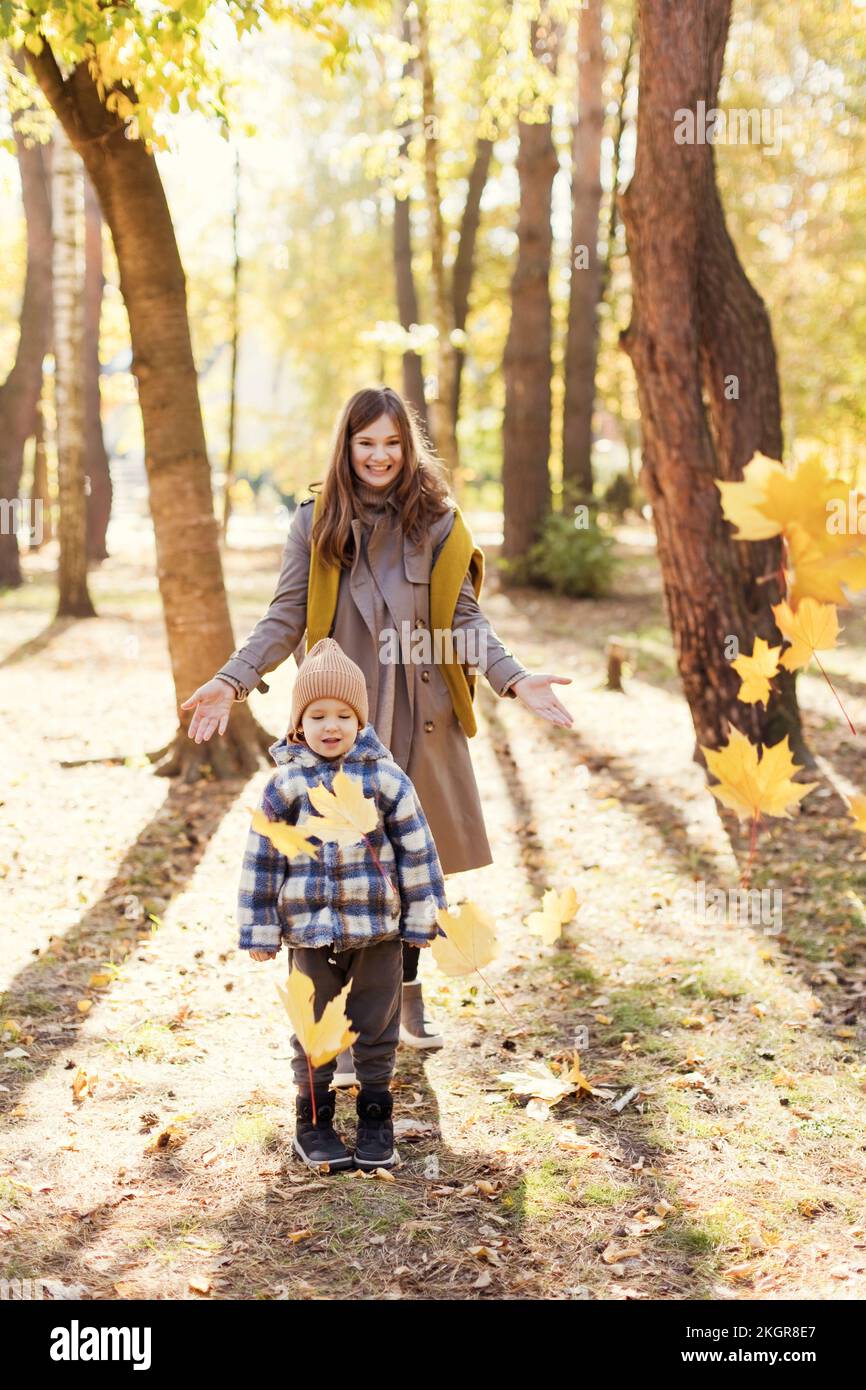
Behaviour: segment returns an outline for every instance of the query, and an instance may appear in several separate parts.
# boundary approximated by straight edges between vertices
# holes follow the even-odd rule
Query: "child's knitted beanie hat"
[[[345,654],[339,644],[332,638],[322,638],[313,645],[303,659],[293,687],[290,731],[290,737],[296,737],[304,710],[314,699],[329,697],[346,702],[355,712],[362,728],[368,721],[368,699],[365,679],[361,668]]]

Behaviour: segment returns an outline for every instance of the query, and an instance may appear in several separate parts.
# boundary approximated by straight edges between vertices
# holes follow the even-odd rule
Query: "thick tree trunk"
[[[486,138],[477,138],[475,148],[475,154],[468,182],[467,195],[462,217],[459,241],[453,269],[452,287],[453,317],[455,329],[459,331],[465,330],[467,320],[480,218],[481,200],[488,178],[494,143]],[[465,352],[458,346],[455,356],[454,424],[455,430],[460,412],[460,396]]]
[[[420,322],[419,307],[412,260],[411,206],[409,197],[401,198],[395,194],[392,232],[396,298],[399,322],[407,333],[412,325]],[[421,356],[412,350],[402,354],[402,394],[414,410],[426,435],[431,434],[425,395],[423,367]],[[396,0],[397,30],[405,43],[412,43],[412,25],[406,14],[406,0]],[[407,161],[412,122],[407,120],[400,128],[400,142],[399,163]],[[415,61],[411,59],[404,65],[403,78],[411,76]]]
[[[798,722],[791,680],[767,710],[737,701],[740,680],[726,656],[731,636],[750,654],[755,635],[776,636],[769,607],[783,596],[778,577],[759,585],[758,578],[779,571],[781,545],[735,543],[723,518],[715,478],[737,479],[755,449],[777,458],[781,453],[780,409],[775,354],[767,310],[745,276],[727,232],[716,186],[712,143],[675,143],[676,112],[715,105],[730,18],[730,0],[704,0],[685,7],[671,0],[644,0],[640,7],[641,71],[635,175],[621,202],[633,275],[633,319],[622,340],[636,370],[643,428],[643,486],[652,505],[667,606],[683,685],[699,743],[718,747],[733,724],[755,740],[772,741],[789,731],[798,745]]]
[[[549,121],[531,123],[519,120],[517,166],[520,184],[517,261],[511,287],[511,319],[504,354],[505,403],[503,433],[503,469],[504,539],[502,553],[507,559],[523,556],[535,539],[551,504],[549,465],[551,420],[551,302],[549,282],[551,258],[551,189],[559,165]],[[533,51],[539,52],[538,24],[533,24]],[[555,68],[556,36],[549,51]]]
[[[562,466],[564,492],[569,492],[574,499],[591,498],[593,487],[591,451],[598,333],[598,308],[601,292],[601,271],[598,250],[600,208],[602,192],[600,172],[604,112],[603,91],[604,65],[601,0],[589,0],[579,13],[578,70],[578,117],[573,129],[571,278],[564,369],[563,447]]]
[[[429,35],[427,0],[415,0],[418,58],[421,73],[425,184],[428,216],[430,227],[431,277],[433,299],[433,318],[438,333],[437,354],[437,389],[435,399],[428,404],[428,413],[437,451],[450,470],[452,490],[459,495],[462,490],[455,418],[456,381],[457,377],[456,352],[452,337],[454,327],[453,303],[448,290],[445,262],[445,229],[442,215],[438,171],[438,123]]]
[[[87,552],[89,559],[99,561],[107,558],[106,535],[111,512],[112,490],[108,456],[105,447],[102,427],[100,385],[100,326],[104,284],[102,240],[102,217],[97,196],[90,180],[85,175],[85,269],[84,292],[84,408],[86,459],[85,466],[90,485],[87,501]]]
[[[16,113],[12,123],[20,174],[27,243],[26,275],[21,310],[19,340],[15,361],[6,381],[0,384],[0,506],[0,588],[20,586],[22,580],[15,524],[19,517],[21,475],[25,442],[34,432],[36,411],[42,387],[42,363],[50,342],[52,303],[52,248],[50,184],[45,147],[26,142],[20,131],[20,120]]]
[[[79,65],[65,82],[47,44],[39,55],[27,54],[41,87],[86,165],[112,235],[129,322],[145,439],[145,456],[156,545],[158,573],[181,728],[158,770],[195,777],[201,764],[208,763],[217,775],[250,774],[267,739],[244,704],[235,710],[225,738],[196,746],[182,731],[190,716],[179,709],[180,702],[214,674],[234,647],[223,577],[210,474],[188,323],[184,274],[157,164],[140,141],[125,138],[123,122],[103,107],[86,65]]]
[[[84,401],[84,171],[62,128],[56,131],[52,178],[53,194],[54,258],[53,265],[55,388],[59,510],[58,527],[59,551],[57,616],[91,617],[95,615],[87,584],[87,548]]]

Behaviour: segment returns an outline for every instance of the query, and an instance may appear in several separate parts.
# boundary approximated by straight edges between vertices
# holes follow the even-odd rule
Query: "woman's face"
[[[403,466],[402,450],[399,433],[394,422],[386,413],[350,437],[350,446],[352,471],[360,480],[373,487],[380,487],[391,483],[399,474]]]

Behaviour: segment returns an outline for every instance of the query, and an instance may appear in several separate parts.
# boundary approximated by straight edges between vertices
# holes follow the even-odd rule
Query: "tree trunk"
[[[89,617],[95,615],[87,585],[87,550],[83,359],[84,345],[84,171],[62,128],[56,131],[53,165],[54,287],[54,352],[59,515],[58,524],[59,555],[57,616]]]
[[[85,267],[84,290],[84,407],[86,459],[86,472],[90,483],[87,501],[87,552],[89,559],[99,561],[107,558],[106,535],[111,512],[112,490],[108,456],[105,447],[102,427],[100,385],[100,326],[104,285],[102,239],[102,218],[98,200],[90,180],[85,174]]]
[[[38,532],[31,543],[31,549],[36,550],[53,539],[52,502],[48,473],[43,404],[41,398],[36,409],[34,432],[34,460],[33,483],[31,495],[31,510],[35,510],[41,519]]]
[[[51,266],[52,262],[51,201],[45,146],[26,142],[20,131],[20,117],[16,112],[12,124],[21,181],[23,207],[26,225],[27,259],[16,359],[6,381],[0,384],[0,574],[0,588],[20,586],[22,580],[16,530],[19,517],[21,477],[25,442],[35,431],[35,414],[41,393],[43,360],[50,342],[52,302]],[[20,55],[13,55],[18,68],[24,69]]]
[[[549,282],[551,257],[551,191],[558,163],[549,120],[541,122],[518,121],[519,143],[517,165],[520,184],[517,262],[511,285],[511,319],[504,354],[505,404],[503,434],[503,469],[504,537],[502,555],[508,558],[523,556],[536,538],[551,504],[549,465],[551,420],[551,302]],[[544,46],[537,23],[533,23],[533,50],[538,57]],[[554,36],[551,50],[555,71],[558,36]]]
[[[438,175],[438,124],[429,36],[428,0],[415,0],[418,56],[422,82],[422,108],[424,132],[424,161],[427,208],[430,227],[431,277],[433,297],[433,318],[438,333],[437,354],[437,387],[435,399],[430,402],[428,412],[437,451],[450,470],[452,489],[459,496],[462,490],[455,417],[456,379],[456,352],[452,337],[454,325],[452,300],[448,292],[445,262],[445,234]]]
[[[488,179],[494,141],[479,137],[476,142],[473,164],[469,177],[466,201],[461,221],[460,235],[453,269],[452,290],[454,329],[463,332],[466,326],[480,218],[481,199]],[[461,386],[465,353],[459,346],[455,351],[454,429],[459,419]]]
[[[234,647],[222,570],[218,531],[188,322],[184,273],[158,168],[141,141],[125,138],[123,121],[103,107],[86,65],[79,65],[65,82],[47,43],[39,55],[27,54],[42,89],[84,161],[98,195],[115,246],[121,286],[128,313],[145,440],[145,456],[156,545],[158,574],[181,727],[157,769],[169,775],[183,771],[188,780],[198,775],[201,764],[208,763],[217,775],[251,774],[269,737],[257,726],[245,704],[235,709],[226,737],[199,746],[184,736],[190,713],[179,709],[180,702],[214,674]]]
[[[771,741],[790,731],[794,746],[801,746],[792,680],[781,680],[782,697],[772,699],[768,710],[737,701],[740,680],[726,656],[732,635],[749,654],[756,634],[780,641],[769,610],[784,594],[779,580],[780,542],[736,543],[723,519],[715,478],[738,479],[755,449],[780,458],[782,439],[776,359],[767,311],[744,273],[726,229],[716,186],[712,143],[674,143],[675,112],[696,111],[699,99],[715,106],[730,18],[730,0],[704,0],[685,7],[671,0],[643,0],[639,20],[641,63],[635,176],[621,201],[633,276],[633,318],[622,340],[636,370],[643,431],[643,485],[653,509],[665,595],[681,677],[699,743],[718,747],[733,724],[754,740]],[[725,399],[732,382],[736,380],[737,400]],[[766,573],[774,576],[768,583],[756,583]]]
[[[592,432],[598,335],[598,308],[601,292],[601,271],[598,250],[600,208],[602,192],[600,172],[604,112],[603,91],[604,65],[601,0],[587,0],[586,8],[580,8],[578,54],[578,118],[573,128],[571,279],[564,367],[563,451],[562,463],[563,489],[573,500],[590,499],[593,491]]]
[[[227,536],[231,510],[231,489],[235,473],[236,461],[237,384],[239,349],[240,258],[238,229],[240,208],[240,154],[236,148],[234,175],[234,201],[232,211],[232,285],[230,305],[230,367],[228,435],[225,471],[222,530],[224,540]]]
[[[412,325],[420,322],[419,308],[412,261],[411,207],[409,197],[401,198],[395,192],[393,222],[393,251],[397,308],[399,321],[403,329],[408,332]],[[422,358],[415,351],[408,351],[402,354],[402,375],[403,397],[412,405],[425,434],[429,435],[430,430],[425,393]],[[398,29],[404,42],[412,43],[411,23],[406,15],[406,0],[397,0]],[[412,121],[407,121],[400,129],[400,150],[398,158],[400,163],[407,161]],[[411,75],[415,61],[411,59],[404,65],[403,78]]]

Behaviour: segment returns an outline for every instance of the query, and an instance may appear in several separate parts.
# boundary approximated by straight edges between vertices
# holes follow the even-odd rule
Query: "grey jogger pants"
[[[318,1019],[326,1004],[351,981],[346,1010],[352,1029],[360,1035],[352,1047],[355,1071],[360,1084],[371,1089],[387,1090],[394,1072],[402,1003],[403,945],[401,937],[335,953],[332,947],[290,947],[290,964],[312,978],[315,987],[314,1012]],[[309,1074],[306,1056],[294,1035],[292,1041],[292,1066],[294,1081],[300,1091],[309,1093]],[[330,1086],[337,1065],[335,1059],[313,1070],[315,1088]]]

